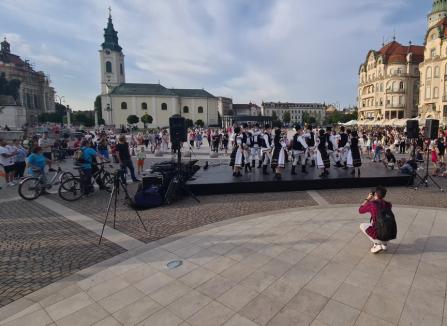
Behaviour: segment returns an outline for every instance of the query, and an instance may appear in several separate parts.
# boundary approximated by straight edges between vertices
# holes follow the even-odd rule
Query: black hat
[[[281,134],[281,130],[282,129],[278,128],[276,129],[275,130],[275,135],[280,135]]]

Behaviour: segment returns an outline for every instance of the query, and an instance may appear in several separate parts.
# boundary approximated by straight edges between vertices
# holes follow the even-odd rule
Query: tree
[[[316,124],[317,121],[315,117],[310,115],[308,112],[304,112],[302,115],[302,121],[304,124],[308,124],[313,125],[311,124]]]
[[[76,125],[83,125],[87,127],[92,127],[96,124],[95,123],[93,116],[93,111],[76,111],[71,114],[71,119],[73,124]]]
[[[285,124],[287,124],[291,122],[291,117],[290,112],[287,111],[283,113],[283,119],[282,119]]]
[[[13,79],[8,81],[5,76],[5,73],[1,73],[3,74],[0,74],[0,95],[4,95],[11,96],[15,99],[16,103],[19,99],[19,91],[21,83],[21,81],[17,79]]]
[[[277,115],[275,111],[272,112],[272,116],[271,116],[273,121],[277,120],[278,119]]]
[[[103,120],[102,113],[102,99],[100,95],[98,95],[95,100],[94,105],[94,109],[97,113],[98,118],[98,122],[101,124],[100,122]]]
[[[43,123],[49,122],[54,123],[62,123],[63,121],[63,116],[60,115],[54,112],[49,112],[45,113],[39,114],[38,118],[38,122]]]
[[[149,114],[145,114],[141,117],[141,121],[144,125],[144,128],[146,128],[146,124],[150,124],[154,121],[153,120],[152,116],[148,115]]]
[[[195,124],[200,127],[203,127],[204,125],[204,121],[200,119],[198,119]]]
[[[128,124],[132,125],[137,124],[140,120],[138,116],[134,115],[129,115],[127,118],[127,120]]]

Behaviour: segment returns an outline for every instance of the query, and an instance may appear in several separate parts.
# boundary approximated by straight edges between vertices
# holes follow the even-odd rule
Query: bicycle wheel
[[[110,193],[113,187],[114,179],[111,173],[107,172],[106,171],[103,177],[103,182],[104,186],[109,190],[106,190]]]
[[[44,189],[44,188],[41,183],[39,178],[35,177],[30,177],[21,181],[18,190],[19,194],[23,199],[28,200],[33,200],[39,197]]]
[[[71,172],[63,172],[60,177],[60,180],[58,180],[62,183],[67,180],[75,177],[74,176]]]
[[[82,196],[80,179],[78,178],[71,178],[73,179],[68,179],[61,183],[61,184],[58,191],[59,196],[64,200],[72,202],[73,201],[79,200]]]

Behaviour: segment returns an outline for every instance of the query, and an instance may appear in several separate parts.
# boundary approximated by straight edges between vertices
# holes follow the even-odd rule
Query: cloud
[[[98,51],[103,38],[103,29],[106,25],[107,7],[111,4],[114,24],[126,57],[127,82],[160,82],[168,87],[190,88],[205,88],[214,94],[233,97],[235,102],[271,100],[313,102],[339,102],[346,105],[355,104],[358,68],[370,49],[379,49],[383,36],[389,39],[395,29],[402,44],[411,41],[421,44],[426,30],[426,14],[430,8],[430,3],[401,0],[339,0],[335,1],[321,0],[304,1],[290,0],[125,0],[63,0],[1,0],[0,5],[0,30],[11,33],[14,52],[31,59],[50,73],[57,91],[64,95],[76,107],[89,107],[100,90],[99,62]]]

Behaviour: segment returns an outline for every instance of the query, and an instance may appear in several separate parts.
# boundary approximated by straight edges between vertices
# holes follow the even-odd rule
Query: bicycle
[[[61,184],[68,179],[73,178],[73,174],[70,172],[64,172],[59,166],[56,172],[51,172],[47,173],[52,177],[44,177],[41,173],[40,169],[31,169],[37,176],[29,176],[21,180],[19,185],[18,192],[21,197],[26,200],[33,200],[37,198],[41,195],[46,191],[52,188],[53,185]]]
[[[82,171],[80,167],[76,167],[75,169],[79,170],[79,175],[68,179],[61,183],[59,187],[58,193],[61,198],[66,201],[72,202],[81,199],[84,195],[81,188],[81,177]],[[105,169],[105,164],[110,163],[111,162],[107,161],[96,164],[100,167],[92,176],[93,180],[103,185],[103,189],[109,192],[112,190],[108,187],[113,185],[113,176],[110,172]],[[110,167],[114,167],[111,164]]]

